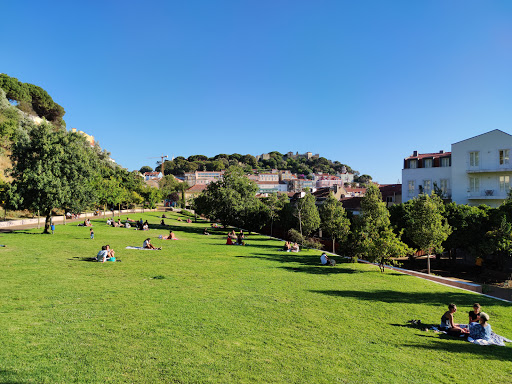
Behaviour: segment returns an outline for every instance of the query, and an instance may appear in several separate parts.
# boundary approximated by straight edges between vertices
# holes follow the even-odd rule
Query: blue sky
[[[66,124],[93,135],[118,163],[132,171],[144,165],[154,166],[158,156],[214,155],[220,153],[260,154],[272,151],[309,151],[346,164],[382,183],[394,183],[401,179],[402,160],[416,150],[424,153],[450,149],[450,144],[497,128],[512,134],[512,1],[430,0],[420,1],[271,0],[121,1],[18,1],[3,2],[0,47],[0,72],[42,87],[66,110]]]

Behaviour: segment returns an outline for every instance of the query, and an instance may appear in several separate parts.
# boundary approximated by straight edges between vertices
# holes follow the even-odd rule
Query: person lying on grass
[[[205,227],[203,233],[203,235],[210,235],[210,233],[208,231],[207,227]]]
[[[480,304],[478,303],[474,303],[473,308],[473,310],[469,312],[469,320],[468,324],[470,324],[474,322],[477,323],[479,322],[480,314]]]
[[[452,303],[448,305],[448,310],[443,315],[441,319],[440,329],[445,332],[449,335],[454,337],[458,337],[463,334],[467,334],[468,330],[460,327],[459,324],[455,324],[453,316],[457,310],[457,308],[455,304]]]
[[[491,333],[492,329],[490,323],[488,325],[489,317],[485,312],[480,312],[479,317],[479,323],[470,323],[469,328],[469,337],[470,337],[476,340],[481,339],[489,341],[491,337]]]
[[[143,244],[143,248],[148,249],[152,249],[159,250],[162,248],[158,248],[151,244],[150,239],[151,238],[147,238],[144,242]]]

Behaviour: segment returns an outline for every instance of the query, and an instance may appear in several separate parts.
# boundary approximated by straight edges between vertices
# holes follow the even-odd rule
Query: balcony
[[[468,191],[468,199],[481,200],[503,200],[507,198],[507,193],[504,192],[499,190],[491,189],[484,189],[486,190],[472,191]]]
[[[469,174],[486,173],[512,173],[512,165],[506,164],[508,165],[502,166],[498,166],[495,168],[468,168],[465,172]]]

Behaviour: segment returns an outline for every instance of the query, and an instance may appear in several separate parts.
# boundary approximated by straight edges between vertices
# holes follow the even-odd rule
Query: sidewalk
[[[105,211],[105,216],[101,210],[100,213],[97,217],[92,212],[81,214],[77,219],[67,219],[63,216],[53,216],[52,219],[54,224],[65,224],[83,221],[87,218],[92,219],[104,218],[122,215],[157,211],[157,209],[146,209],[138,208],[136,209],[124,210],[118,211],[120,210],[111,211]],[[14,230],[34,228],[43,228],[45,224],[45,217],[37,217],[37,218],[3,221],[0,222],[0,232],[8,232]]]

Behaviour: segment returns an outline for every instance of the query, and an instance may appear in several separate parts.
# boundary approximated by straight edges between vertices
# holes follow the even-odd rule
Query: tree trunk
[[[335,245],[335,239],[333,236],[332,241],[332,250],[333,254],[336,254]]]
[[[51,216],[51,211],[46,214],[45,222],[45,226],[44,229],[43,234],[50,234]]]
[[[273,223],[273,218],[271,222],[270,236],[272,237],[272,233]]]

